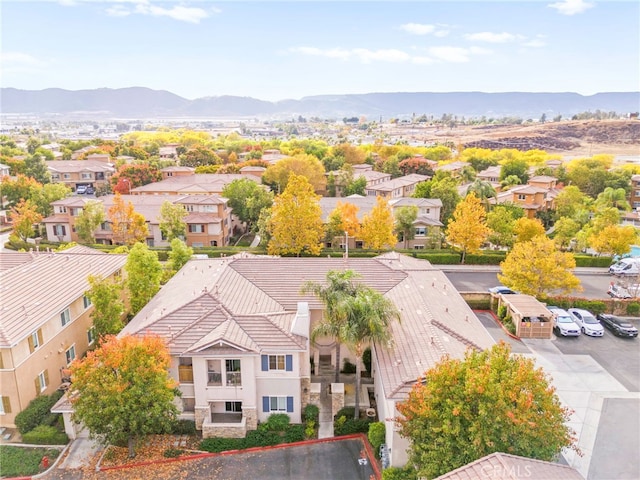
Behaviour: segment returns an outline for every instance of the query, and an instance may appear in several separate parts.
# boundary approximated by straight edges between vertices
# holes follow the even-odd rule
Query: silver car
[[[598,337],[602,337],[604,333],[604,328],[596,318],[589,312],[583,309],[571,308],[566,311],[572,316],[575,323],[581,328],[581,332],[589,336]]]

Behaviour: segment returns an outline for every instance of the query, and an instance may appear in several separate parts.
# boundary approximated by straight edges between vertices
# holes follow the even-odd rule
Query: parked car
[[[598,314],[597,319],[615,335],[623,337],[638,337],[638,329],[628,321],[624,319],[611,314]]]
[[[627,257],[629,258],[624,258],[609,267],[609,273],[614,275],[621,276],[636,276],[640,275],[640,258],[634,257]]]
[[[496,286],[488,289],[489,292],[497,294],[516,294],[516,292],[507,287],[503,286],[499,285],[501,286]]]
[[[90,186],[89,185],[86,189],[85,193],[88,195],[93,195],[95,192],[94,188]]]
[[[580,328],[574,321],[572,316],[566,311],[558,307],[552,306],[547,308],[552,313],[553,321],[553,328],[556,333],[562,336],[580,336]]]
[[[589,336],[602,337],[604,333],[604,328],[596,318],[589,311],[575,308],[571,308],[566,311],[573,317],[575,323],[581,328],[581,332]]]
[[[616,284],[612,282],[607,290],[607,294],[613,298],[626,299],[632,298],[632,296],[628,289],[622,286],[623,285]]]
[[[79,185],[78,187],[77,185],[76,192],[78,194],[85,194],[87,189],[87,186],[85,185]]]

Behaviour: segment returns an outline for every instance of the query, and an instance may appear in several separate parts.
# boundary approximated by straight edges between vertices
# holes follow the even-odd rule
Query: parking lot
[[[630,391],[635,392],[640,391],[640,338],[622,338],[614,336],[606,327],[603,337],[590,337],[583,334],[578,337],[557,337],[554,341],[556,347],[564,354],[589,355]],[[639,319],[629,319],[635,326],[639,328]]]

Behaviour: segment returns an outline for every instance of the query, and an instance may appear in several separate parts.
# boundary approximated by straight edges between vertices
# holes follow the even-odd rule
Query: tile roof
[[[301,294],[300,289],[306,281],[323,283],[329,270],[353,269],[361,275],[360,280],[392,300],[401,312],[402,321],[392,325],[394,345],[376,348],[385,395],[391,398],[404,398],[416,380],[446,354],[460,358],[468,348],[486,349],[495,342],[444,274],[426,261],[391,252],[375,258],[284,258],[244,254],[218,259],[191,260],[161,290],[123,330],[121,334],[151,331],[173,338],[169,348],[176,352],[196,351],[221,345],[254,352],[305,345],[289,333],[299,301],[308,302],[311,309],[322,309],[322,303],[314,296]]]
[[[95,160],[68,160],[70,161],[62,160],[61,161],[54,160],[46,162],[47,167],[50,171],[58,173],[72,173],[85,171],[98,172],[115,172],[115,169],[112,164],[103,161]]]
[[[134,188],[133,191],[138,193],[155,192],[174,192],[178,191],[185,192],[209,192],[214,193],[222,191],[223,187],[235,180],[245,178],[256,182],[257,176],[248,174],[195,174],[191,175],[182,175],[169,177],[161,181]]]
[[[323,222],[327,222],[330,215],[336,207],[339,202],[343,204],[349,203],[358,207],[358,211],[355,213],[358,220],[362,221],[365,215],[369,214],[376,204],[376,197],[365,197],[361,196],[355,197],[349,197],[321,197],[319,200]]]
[[[582,476],[577,470],[565,465],[497,452],[486,456],[466,465],[438,477],[434,480],[474,480],[481,479],[504,480],[519,480],[526,478],[541,480],[583,480]]]
[[[405,206],[413,206],[431,208],[440,207],[441,209],[443,205],[441,199],[416,198],[410,197],[403,197],[401,198],[393,199],[388,202],[393,208]]]
[[[89,287],[87,276],[92,275],[110,276],[125,265],[126,255],[107,254],[85,247],[74,247],[60,252],[34,254],[32,260],[16,264],[13,268],[0,271],[0,347],[10,347],[22,340],[84,294]],[[7,252],[0,252],[0,258],[15,254]]]
[[[404,176],[400,177],[367,187],[367,190],[378,191],[391,191],[398,188],[402,188],[408,186],[421,182],[429,180],[432,177],[425,175],[411,174]]]

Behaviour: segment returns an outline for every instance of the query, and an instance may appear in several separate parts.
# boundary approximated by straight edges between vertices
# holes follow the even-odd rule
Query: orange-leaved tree
[[[132,203],[123,199],[120,194],[116,193],[113,199],[113,204],[108,210],[108,218],[111,224],[113,235],[113,241],[117,244],[132,245],[137,242],[145,240],[149,233],[144,216],[135,211]]]
[[[129,457],[135,457],[135,442],[146,435],[168,432],[174,424],[178,414],[174,399],[178,395],[177,384],[169,375],[170,359],[168,348],[160,337],[154,336],[139,337],[127,335],[120,338],[113,336],[106,337],[100,347],[88,353],[84,359],[71,363],[71,371],[74,393],[71,399],[74,410],[73,418],[83,423],[89,430],[91,436],[106,443],[117,445],[129,445]]]

